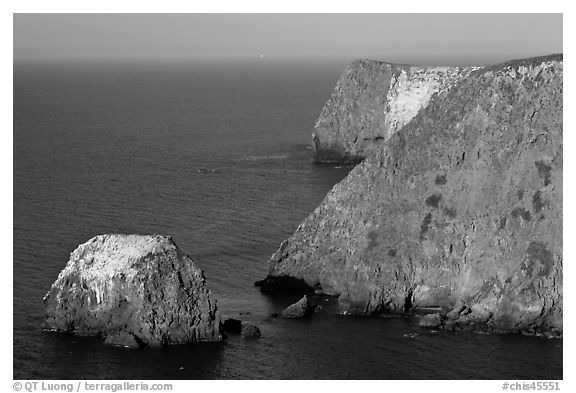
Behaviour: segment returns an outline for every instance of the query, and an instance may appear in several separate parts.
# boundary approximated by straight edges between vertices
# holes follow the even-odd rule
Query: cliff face
[[[220,339],[219,325],[220,319],[215,300],[206,285],[202,271],[196,267],[192,260],[181,252],[171,238],[163,236],[119,235],[100,235],[79,246],[71,255],[70,259],[45,297],[47,328],[84,335],[102,335],[111,343],[142,343],[153,346]]]
[[[356,313],[398,312],[427,307],[439,307],[446,310],[465,304],[471,311],[461,322],[496,330],[562,332],[562,159],[563,62],[561,55],[513,62],[476,71],[442,94],[433,96],[411,121],[353,170],[348,177],[334,187],[321,204],[271,258],[268,277],[262,288],[270,291],[298,278],[327,294],[337,295],[341,309]],[[388,104],[380,101],[372,104],[382,108]],[[391,129],[382,125],[383,133]]]
[[[316,123],[313,135],[313,146],[316,162],[358,161],[381,149],[387,140],[397,131],[410,121],[422,108],[426,107],[434,94],[441,94],[447,91],[455,84],[480,67],[434,67],[404,66],[368,60],[359,60],[351,63],[346,69],[338,81],[332,96],[324,107],[320,116]]]

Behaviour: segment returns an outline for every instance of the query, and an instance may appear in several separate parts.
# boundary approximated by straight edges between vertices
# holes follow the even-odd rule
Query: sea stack
[[[44,298],[46,310],[46,328],[83,335],[97,335],[106,338],[107,343],[132,347],[140,345],[156,346],[220,340],[220,317],[215,299],[207,287],[203,273],[188,256],[182,253],[170,237],[158,235],[128,235],[111,234],[97,236],[82,244],[71,253],[70,259]]]
[[[464,303],[472,312],[458,319],[460,326],[468,322],[489,331],[513,331],[562,335],[563,281],[562,225],[563,99],[563,55],[552,56],[520,60],[474,70],[456,81],[447,89],[438,89],[405,125],[391,133],[385,122],[373,125],[384,137],[360,154],[351,149],[346,157],[367,156],[346,177],[330,191],[320,206],[301,223],[291,238],[284,242],[270,260],[267,290],[271,291],[277,278],[284,284],[289,279],[305,282],[309,287],[337,297],[340,308],[350,313],[369,314],[435,308],[448,311]],[[346,147],[372,113],[389,113],[389,100],[383,100],[384,93],[371,95],[376,99],[360,99],[367,85],[355,83],[346,72],[339,83],[340,94],[352,98],[351,104],[359,113],[347,116],[348,126],[325,120],[335,107],[334,96],[323,111],[316,129],[315,145],[318,152],[318,124],[322,125],[325,134],[334,135],[334,142]],[[373,80],[368,85],[382,84],[383,93],[389,86],[386,75],[383,80]],[[363,61],[358,63],[382,68],[381,63]],[[417,99],[408,92],[404,100]],[[346,117],[345,110],[333,119]]]

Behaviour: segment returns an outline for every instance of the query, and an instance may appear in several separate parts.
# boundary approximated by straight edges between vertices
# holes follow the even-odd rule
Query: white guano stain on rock
[[[203,273],[190,258],[181,252],[170,237],[158,235],[127,235],[112,234],[97,236],[80,245],[71,254],[70,259],[44,298],[46,309],[46,328],[86,335],[134,337],[141,343],[154,346],[220,339],[219,328],[219,314],[216,303],[206,285]]]
[[[411,67],[407,70],[401,70],[398,77],[391,76],[390,87],[386,96],[386,100],[387,104],[384,111],[387,119],[387,125],[385,139],[387,140],[396,132],[416,116],[421,109],[427,106],[432,96],[436,93],[441,94],[447,91],[459,80],[466,77],[472,72],[482,67],[468,67],[464,68],[452,67],[435,67],[431,68]]]
[[[369,60],[357,60],[348,65],[337,83],[333,93],[316,122],[313,134],[313,147],[317,161],[353,161],[364,158],[375,151],[381,150],[384,143],[396,132],[411,120],[419,111],[427,106],[434,94],[443,94],[457,83],[482,67],[430,67],[397,65]]]

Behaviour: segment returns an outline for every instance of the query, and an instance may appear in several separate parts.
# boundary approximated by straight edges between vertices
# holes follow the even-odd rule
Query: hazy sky
[[[457,62],[492,61],[562,52],[562,14],[557,14],[14,14],[14,60],[31,59],[166,58],[230,57],[258,58],[261,53],[265,58],[288,57],[366,57],[399,62]]]

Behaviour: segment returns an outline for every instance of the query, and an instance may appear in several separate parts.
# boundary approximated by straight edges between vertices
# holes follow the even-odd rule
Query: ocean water
[[[315,122],[346,61],[272,61],[234,62],[46,63],[14,64],[14,172],[13,339],[15,379],[409,379],[562,379],[562,340],[512,335],[484,335],[421,330],[411,318],[353,317],[338,315],[331,301],[326,301],[322,312],[303,322],[269,318],[299,297],[262,295],[252,283],[266,276],[268,259],[350,168],[312,164],[308,143]],[[235,317],[258,325],[264,337],[248,341],[234,335],[222,343],[203,343],[158,349],[127,350],[105,346],[99,339],[42,331],[43,297],[77,245],[101,233],[159,233],[172,235],[178,245],[202,267],[224,318]]]

